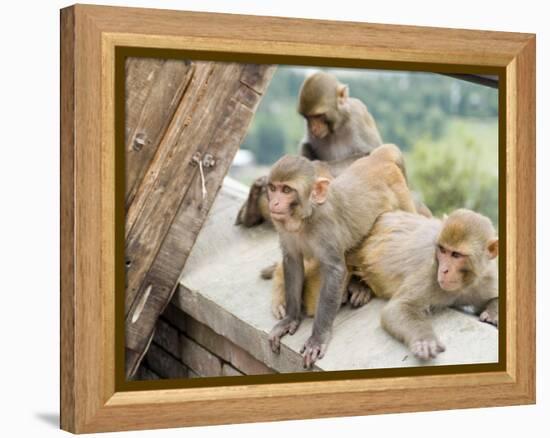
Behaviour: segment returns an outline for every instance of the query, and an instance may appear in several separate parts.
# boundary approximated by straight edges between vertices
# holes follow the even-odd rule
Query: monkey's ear
[[[487,247],[487,249],[489,253],[489,257],[492,259],[493,259],[498,256],[499,248],[498,239],[494,239],[490,241]]]
[[[318,177],[314,183],[312,192],[311,193],[311,201],[319,205],[324,203],[327,198],[328,188],[330,184],[330,180],[328,178]]]
[[[342,105],[346,102],[349,96],[349,89],[348,85],[340,84],[337,89],[337,96],[338,104]]]

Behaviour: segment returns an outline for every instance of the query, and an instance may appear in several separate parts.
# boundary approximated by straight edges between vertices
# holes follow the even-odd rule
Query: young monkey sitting
[[[315,163],[303,157],[285,156],[272,167],[267,183],[267,193],[271,218],[279,235],[283,256],[283,272],[285,287],[286,314],[272,330],[269,336],[270,346],[274,352],[279,353],[281,337],[296,332],[302,316],[302,292],[304,281],[304,259],[314,259],[318,261],[321,284],[312,333],[302,348],[304,355],[304,367],[308,368],[318,359],[323,357],[328,345],[334,319],[341,302],[343,291],[347,284],[346,253],[358,245],[369,232],[380,214],[393,210],[416,211],[404,174],[403,160],[400,150],[394,145],[383,145],[376,149],[370,156],[357,160],[341,174],[333,179],[319,175],[319,170]]]

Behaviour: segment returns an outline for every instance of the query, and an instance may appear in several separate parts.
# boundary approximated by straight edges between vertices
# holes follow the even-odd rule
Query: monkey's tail
[[[260,275],[262,279],[268,280],[273,278],[274,272],[278,264],[274,263],[273,264],[266,267],[261,270]]]

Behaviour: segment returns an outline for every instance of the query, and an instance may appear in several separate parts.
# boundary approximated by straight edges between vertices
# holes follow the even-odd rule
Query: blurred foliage
[[[407,169],[412,187],[421,194],[424,201],[436,216],[448,213],[459,207],[469,208],[488,216],[497,227],[498,223],[498,143],[495,135],[498,125],[497,121],[451,119],[448,124],[445,134],[438,140],[419,140],[406,155]]]
[[[304,132],[304,122],[297,112],[297,97],[301,85],[305,77],[305,69],[292,68],[281,66],[277,70],[256,113],[251,127],[241,148],[251,150],[255,155],[258,164],[272,164],[282,155],[286,153],[296,153]]]
[[[429,206],[437,215],[461,207],[468,207],[488,215],[496,224],[498,193],[498,90],[438,74],[426,73],[341,69],[328,69],[349,87],[351,96],[361,99],[375,118],[384,141],[397,144],[405,151],[412,184],[423,196]],[[270,165],[285,153],[296,153],[306,126],[296,110],[299,89],[305,77],[316,69],[279,66],[261,103],[242,147],[253,152],[259,165]]]

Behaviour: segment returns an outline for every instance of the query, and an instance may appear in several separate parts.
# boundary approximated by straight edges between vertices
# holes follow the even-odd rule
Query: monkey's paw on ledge
[[[249,188],[227,177],[192,250],[180,279],[180,286],[171,302],[184,312],[243,349],[277,372],[303,372],[301,348],[311,333],[312,319],[306,317],[294,335],[282,337],[279,354],[272,352],[268,338],[269,333],[277,321],[271,313],[271,281],[260,279],[260,269],[280,259],[280,250],[276,233],[270,226],[264,225],[252,228],[234,226],[234,219],[248,192]],[[435,314],[432,318],[435,331],[446,350],[433,359],[424,361],[418,359],[403,345],[388,335],[380,326],[380,313],[386,301],[374,299],[357,310],[346,304],[340,310],[335,321],[330,342],[324,357],[315,363],[314,370],[340,370],[407,367],[423,365],[436,365],[493,363],[498,361],[498,330],[488,324],[479,322],[477,317],[450,309]]]

